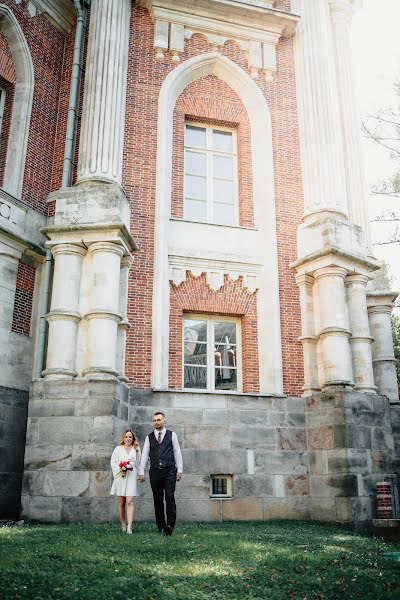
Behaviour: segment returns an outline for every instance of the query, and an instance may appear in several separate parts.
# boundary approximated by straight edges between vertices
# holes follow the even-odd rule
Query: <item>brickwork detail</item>
[[[12,326],[12,331],[28,336],[30,335],[31,329],[31,323],[36,269],[28,264],[19,261],[17,273],[16,290],[14,304],[14,308]]]
[[[242,329],[242,366],[243,392],[259,392],[257,317],[257,307],[256,294],[243,287],[243,281],[241,277],[234,281],[225,275],[224,284],[217,292],[212,291],[207,283],[205,273],[196,278],[188,271],[186,281],[178,286],[171,284],[170,289],[170,338],[169,369],[169,386],[173,389],[182,389],[182,322],[184,313],[195,313],[241,317]]]
[[[234,129],[237,135],[238,181],[239,209],[239,225],[245,227],[254,227],[254,214],[252,196],[250,126],[246,110],[236,93],[224,82],[213,76],[207,76],[190,84],[182,93],[177,101],[174,113],[174,149],[172,182],[173,180],[171,215],[176,218],[183,218],[184,209],[183,205],[184,199],[184,121],[193,121],[224,126]]]
[[[144,8],[136,6],[132,13],[128,80],[123,183],[131,208],[132,233],[139,247],[130,275],[128,318],[132,325],[127,337],[126,374],[130,383],[141,389],[151,386],[153,265],[154,249],[154,225],[158,98],[161,86],[165,78],[174,67],[171,54],[167,52],[163,62],[156,61],[153,46],[153,26],[150,16]],[[298,339],[301,334],[301,323],[298,292],[289,264],[296,259],[296,228],[301,219],[303,209],[296,101],[296,92],[292,40],[282,39],[277,46],[277,70],[273,82],[267,82],[262,75],[257,82],[264,94],[270,107],[272,120],[280,293],[284,388],[286,394],[297,395],[302,394],[303,378],[302,349]],[[174,174],[182,169],[182,161],[179,157],[179,148],[183,148],[182,129],[176,126],[179,117],[182,126],[184,115],[200,117],[202,101],[208,118],[242,124],[238,117],[240,101],[223,82],[216,83],[211,76],[192,84],[182,93],[178,101],[184,103],[185,109],[177,107],[175,114],[175,135]],[[186,42],[181,61],[211,51],[211,46],[203,36],[196,34]],[[249,73],[247,54],[235,43],[229,40],[221,49],[221,54],[233,61]],[[226,94],[236,111],[234,118],[228,103],[218,110],[213,102],[200,98],[204,90],[210,96],[216,88]],[[173,215],[182,215],[182,183],[174,176],[173,203]],[[290,10],[290,3],[286,0],[279,4],[279,9]],[[193,101],[195,91],[198,97]]]

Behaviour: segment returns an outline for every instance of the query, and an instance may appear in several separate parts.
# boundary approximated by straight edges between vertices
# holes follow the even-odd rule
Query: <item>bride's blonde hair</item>
[[[129,432],[132,434],[133,438],[133,447],[135,448],[136,452],[140,452],[140,447],[137,438],[136,434],[130,429],[125,429],[127,430],[124,430],[121,436],[119,443],[119,445],[123,445],[124,443],[124,436]]]

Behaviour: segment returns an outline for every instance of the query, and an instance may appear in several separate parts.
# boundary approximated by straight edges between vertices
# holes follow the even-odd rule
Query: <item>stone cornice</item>
[[[73,0],[27,0],[15,0],[16,4],[26,3],[29,14],[34,17],[38,14],[43,14],[59,29],[64,33],[68,33],[70,32],[76,16]]]
[[[165,51],[172,52],[172,61],[176,63],[180,62],[180,55],[184,50],[185,41],[198,32],[206,37],[214,50],[218,50],[227,40],[232,40],[239,44],[249,55],[249,67],[254,78],[257,78],[260,71],[265,72],[270,80],[276,68],[275,49],[280,37],[291,37],[300,17],[287,12],[273,8],[274,3],[258,0],[251,1],[225,0],[139,0],[138,4],[148,9],[155,25],[154,46],[157,60],[163,60]]]

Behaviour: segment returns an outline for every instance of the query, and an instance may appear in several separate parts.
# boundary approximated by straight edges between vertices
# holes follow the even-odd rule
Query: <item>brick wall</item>
[[[19,261],[17,273],[16,290],[15,294],[12,327],[12,331],[28,336],[30,335],[31,329],[31,323],[36,269],[29,265]]]
[[[183,218],[183,211],[184,155],[184,121],[196,121],[209,124],[225,126],[234,129],[237,136],[239,212],[239,224],[243,227],[254,227],[254,213],[252,195],[250,125],[246,110],[236,93],[224,82],[213,76],[207,76],[190,84],[182,93],[176,103],[174,114],[173,166],[172,183],[171,215],[176,218]]]
[[[43,15],[38,15],[32,19],[28,11],[27,3],[16,4],[14,0],[4,0],[3,4],[7,5],[16,17],[25,37],[30,51],[34,69],[34,92],[24,179],[22,197],[28,204],[43,214],[47,214],[46,198],[51,189],[52,166],[54,153],[60,88],[65,41],[65,36]],[[4,38],[0,42],[0,63],[9,64],[12,57]]]
[[[182,389],[182,324],[184,313],[212,314],[241,317],[242,329],[241,347],[242,351],[242,376],[244,392],[259,392],[258,362],[257,309],[256,294],[243,287],[242,277],[234,281],[225,275],[224,284],[218,291],[213,291],[207,283],[205,274],[195,278],[191,273],[187,273],[187,280],[178,286],[171,285],[170,289],[171,303],[170,315],[169,364],[169,388]]]
[[[131,231],[139,246],[130,275],[128,317],[133,326],[127,336],[126,374],[130,382],[139,388],[151,387],[151,349],[154,235],[155,186],[157,134],[157,105],[160,88],[166,76],[174,67],[168,52],[163,62],[156,61],[153,46],[153,27],[149,14],[144,8],[135,6],[132,17],[128,80],[123,183],[132,211]],[[273,82],[267,82],[262,75],[257,83],[265,96],[271,111],[273,127],[273,142],[281,313],[284,391],[295,396],[301,393],[303,381],[302,348],[297,338],[301,335],[298,291],[289,265],[296,257],[296,229],[303,211],[296,103],[296,94],[292,40],[282,40],[277,46],[277,59],[278,69]],[[210,120],[233,122],[244,128],[245,122],[240,111],[240,101],[226,85],[210,76],[192,84],[182,93],[175,111],[175,141],[173,205],[173,215],[182,215],[182,158],[183,139],[176,126],[182,124],[185,115],[199,117],[202,110],[207,110]],[[196,35],[186,42],[182,60],[210,51],[210,45],[204,37]],[[228,41],[220,51],[249,73],[246,55],[234,42]],[[217,88],[224,96],[222,102],[217,104],[210,98]],[[289,10],[290,2],[282,1],[278,8]],[[193,101],[196,95],[199,103]]]

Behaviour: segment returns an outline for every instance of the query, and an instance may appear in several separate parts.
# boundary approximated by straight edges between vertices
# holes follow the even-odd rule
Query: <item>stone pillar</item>
[[[117,370],[119,374],[118,378],[122,381],[127,381],[125,374],[125,365],[126,343],[127,330],[130,326],[127,317],[128,293],[129,270],[133,260],[130,256],[124,256],[121,261],[119,300],[119,311],[123,319],[118,323],[117,342]]]
[[[90,310],[85,316],[88,321],[88,361],[89,367],[83,371],[83,375],[99,378],[110,378],[118,375],[116,368],[117,336],[117,326],[121,319],[119,311],[120,267],[124,248],[116,243],[104,242],[95,242],[89,246],[92,263],[92,282],[91,287]]]
[[[375,393],[377,388],[374,384],[372,361],[371,344],[373,339],[370,335],[367,306],[366,292],[366,288],[369,278],[365,275],[357,274],[346,277],[346,284],[348,291],[348,307],[350,327],[352,334],[350,339],[350,343],[352,352],[352,361],[355,386],[355,390]]]
[[[360,130],[361,119],[359,113],[354,91],[351,58],[351,39],[350,34],[352,17],[356,8],[356,3],[349,0],[330,0],[331,21],[335,53],[336,75],[340,110],[341,128],[343,140],[344,160],[347,194],[349,205],[349,215],[352,222],[362,227],[366,235],[367,243],[369,240],[369,224],[367,202],[369,194],[363,166]]]
[[[131,0],[92,0],[91,7],[89,36],[87,56],[88,60],[86,69],[79,152],[77,184],[88,180],[97,180],[121,184],[126,95],[127,68],[131,6]]]
[[[77,337],[78,324],[81,318],[79,311],[79,303],[82,260],[86,252],[85,248],[76,244],[64,243],[55,245],[52,249],[54,260],[54,272],[51,305],[51,309],[47,316],[49,324],[47,357],[46,368],[43,374],[46,378],[57,379],[73,379],[77,374],[75,368]]]
[[[320,0],[292,0],[292,11],[301,17],[295,36],[295,57],[300,141],[305,209],[305,216],[322,211],[329,211],[348,216],[348,210],[345,181],[340,115],[335,73],[334,54],[328,1]]]
[[[323,388],[330,386],[354,386],[352,368],[351,354],[349,340],[351,334],[348,325],[344,280],[347,274],[346,269],[336,266],[331,266],[315,270],[314,276],[318,283],[320,314],[320,328],[319,335],[323,364]]]
[[[315,333],[315,324],[313,294],[314,279],[311,275],[302,274],[296,276],[296,281],[299,287],[302,325],[302,333],[301,340],[303,347],[304,369],[304,392],[303,396],[309,396],[315,391],[320,391],[318,372],[317,349],[318,338]]]
[[[368,298],[368,309],[369,323],[371,334],[374,340],[372,344],[372,356],[374,377],[379,393],[388,397],[391,402],[399,402],[399,395],[396,372],[396,360],[394,356],[393,342],[391,326],[391,313],[394,305],[392,301],[392,296],[375,296],[375,295]]]

